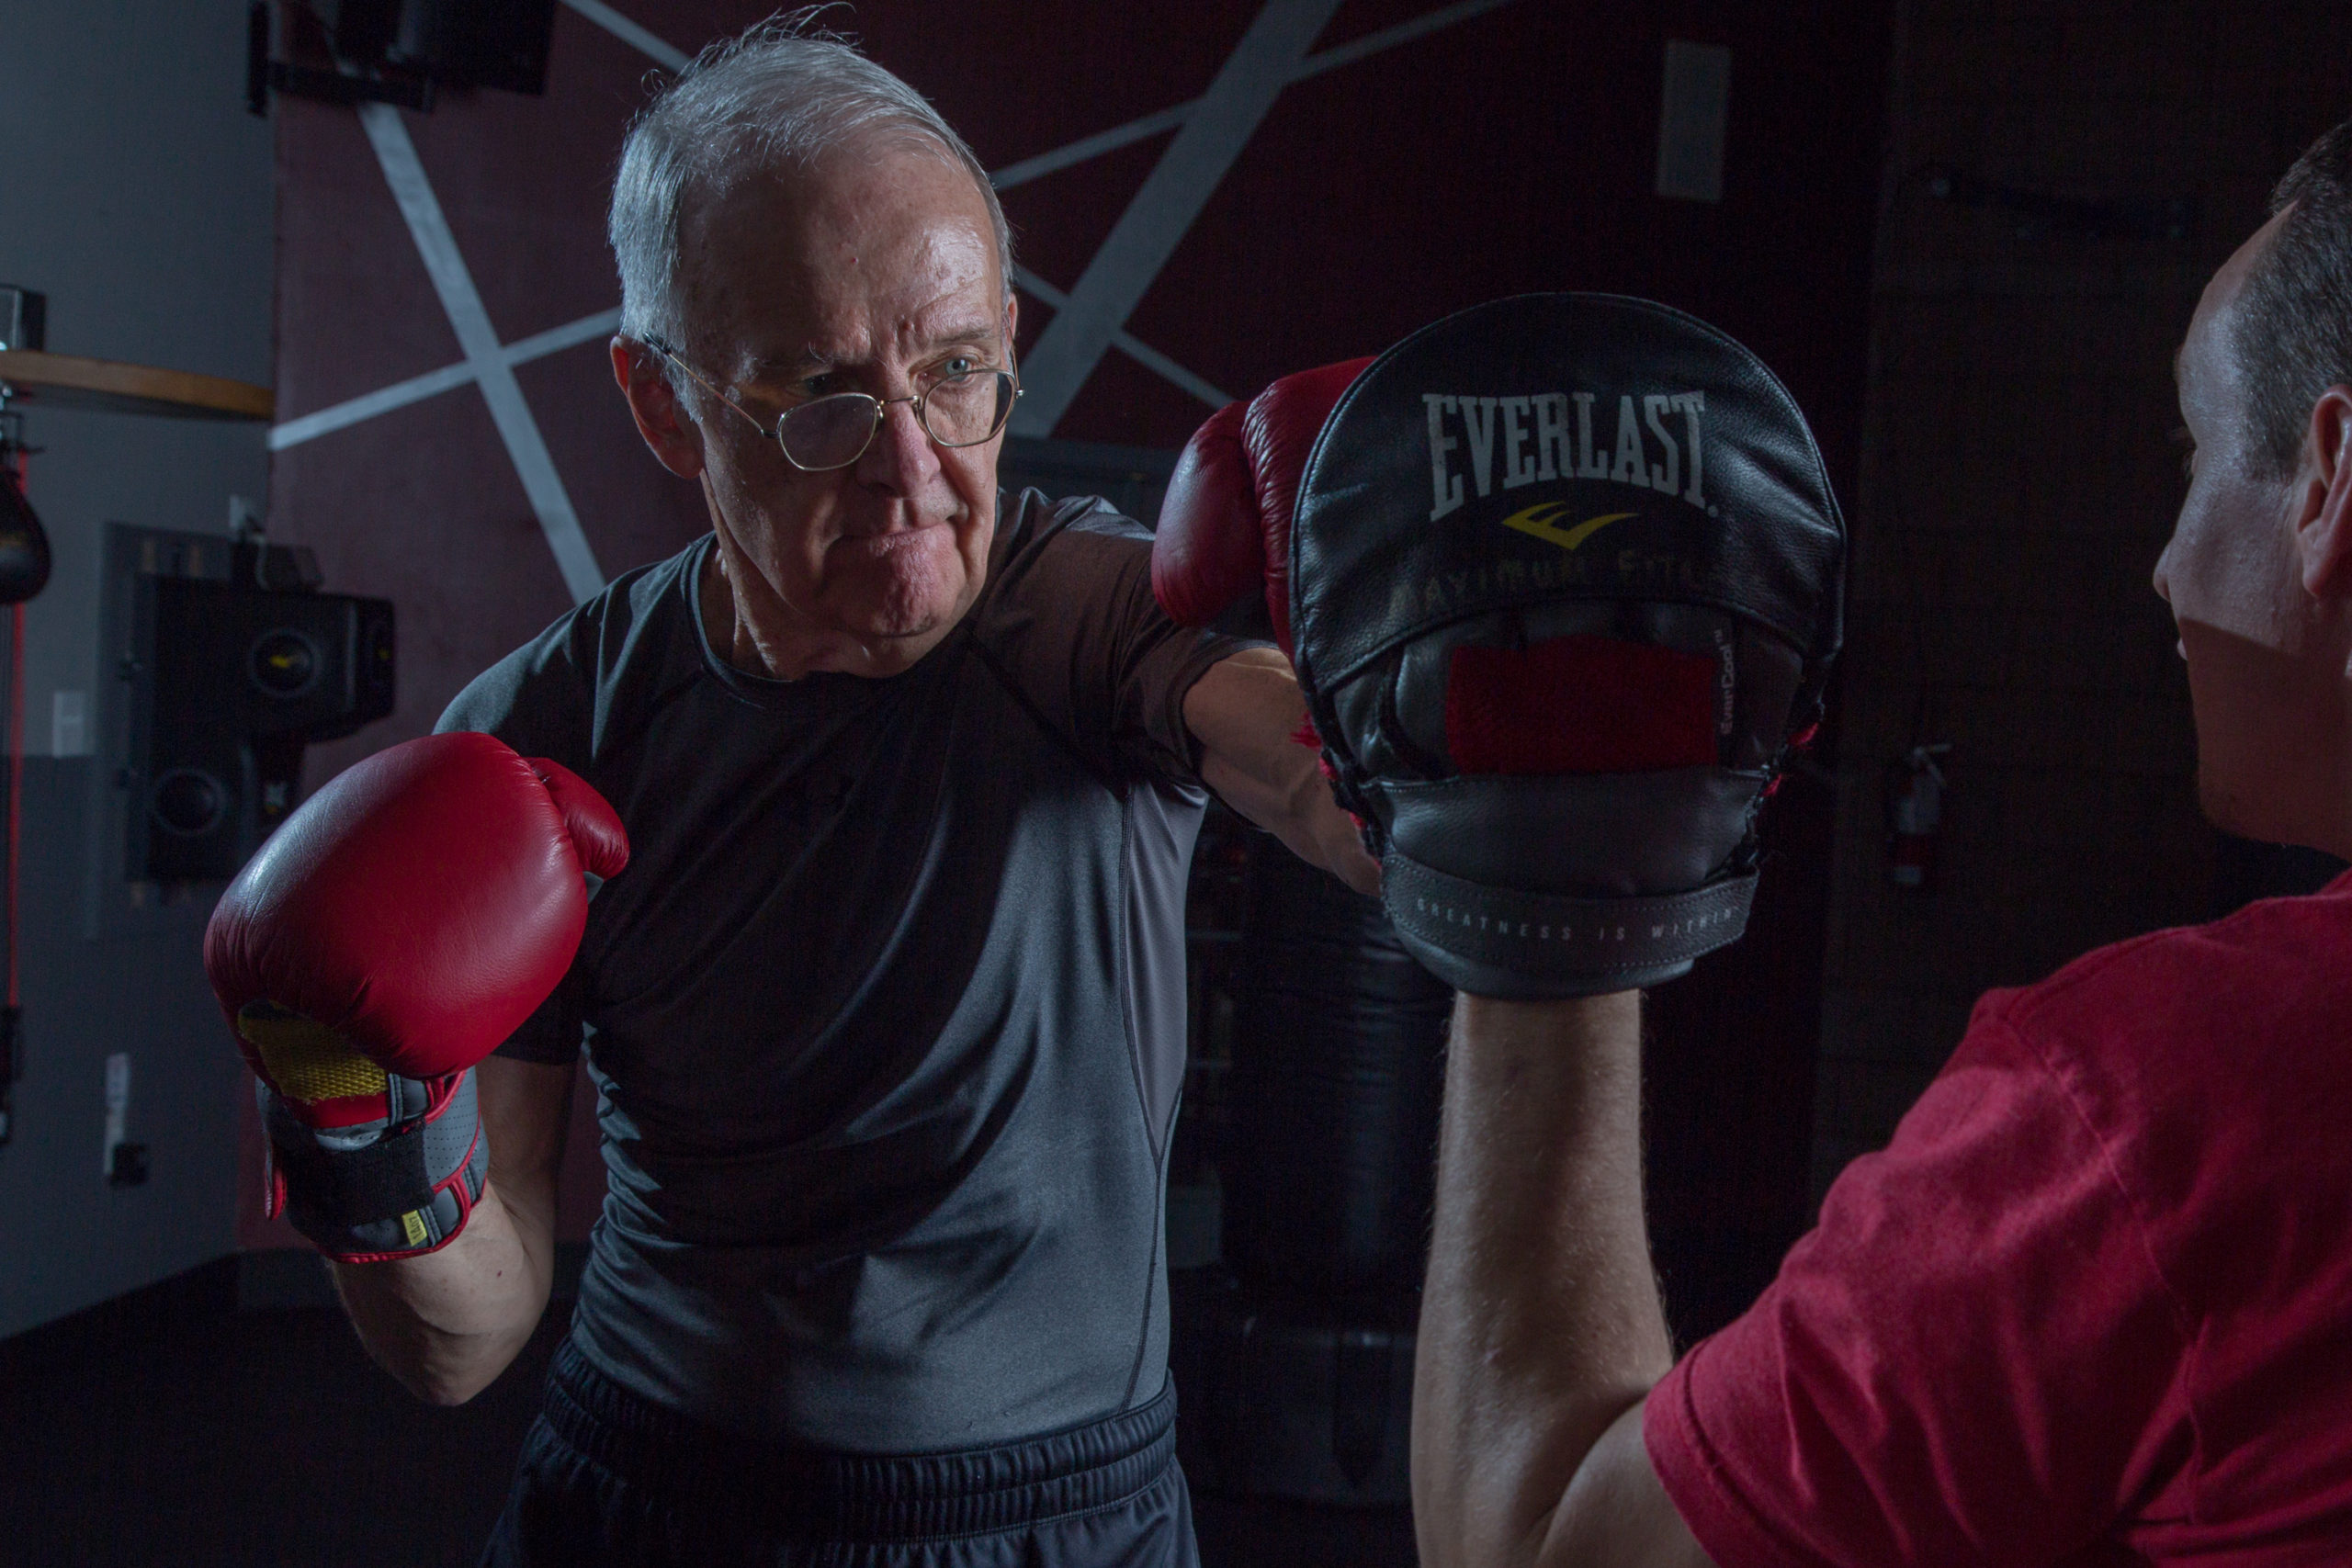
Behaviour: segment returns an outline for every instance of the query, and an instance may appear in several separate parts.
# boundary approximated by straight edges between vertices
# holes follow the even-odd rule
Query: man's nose
[[[940,470],[937,454],[910,401],[896,400],[884,404],[881,425],[857,463],[857,479],[894,494],[908,497],[919,493]]]
[[[2172,602],[2168,583],[2169,562],[2177,536],[2177,533],[2167,542],[2158,558],[2152,574],[2152,581],[2154,592],[2168,604]]]

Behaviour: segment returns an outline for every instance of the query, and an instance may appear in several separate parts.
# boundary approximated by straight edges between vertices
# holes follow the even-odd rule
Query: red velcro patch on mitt
[[[1446,739],[1455,768],[1463,773],[1559,774],[1635,773],[1713,764],[1718,761],[1716,734],[1717,662],[1707,656],[1591,635],[1576,635],[1541,642],[1523,649],[1467,646],[1454,649],[1449,664],[1446,701]]]

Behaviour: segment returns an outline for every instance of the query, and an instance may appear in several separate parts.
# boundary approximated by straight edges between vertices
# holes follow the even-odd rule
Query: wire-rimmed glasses
[[[786,411],[771,423],[763,423],[665,344],[650,338],[642,341],[774,441],[795,468],[814,473],[854,465],[870,446],[890,403],[907,402],[928,437],[942,447],[956,448],[984,444],[1004,429],[1021,389],[1014,371],[985,367],[943,377],[910,396],[884,399],[862,392],[842,392],[819,397]]]

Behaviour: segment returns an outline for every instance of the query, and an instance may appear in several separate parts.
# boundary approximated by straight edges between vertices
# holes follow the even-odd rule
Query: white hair
[[[1011,232],[985,169],[966,143],[920,93],[840,38],[808,27],[823,6],[770,17],[737,37],[709,45],[632,123],[624,144],[607,224],[622,288],[621,333],[682,349],[689,343],[680,285],[680,226],[688,203],[720,197],[739,183],[781,165],[806,170],[826,153],[855,141],[905,139],[944,153],[973,175],[989,213],[1008,297],[1012,276]]]

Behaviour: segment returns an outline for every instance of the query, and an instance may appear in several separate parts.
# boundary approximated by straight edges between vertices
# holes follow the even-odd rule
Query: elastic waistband
[[[1102,1507],[1133,1496],[1159,1480],[1173,1458],[1175,1399],[1172,1384],[1146,1404],[1102,1419],[1001,1447],[910,1455],[854,1454],[773,1442],[719,1430],[644,1401],[601,1373],[566,1339],[555,1353],[543,1416],[564,1443],[616,1475],[674,1504],[755,1520],[771,1530],[828,1540],[884,1541],[1003,1531]]]

